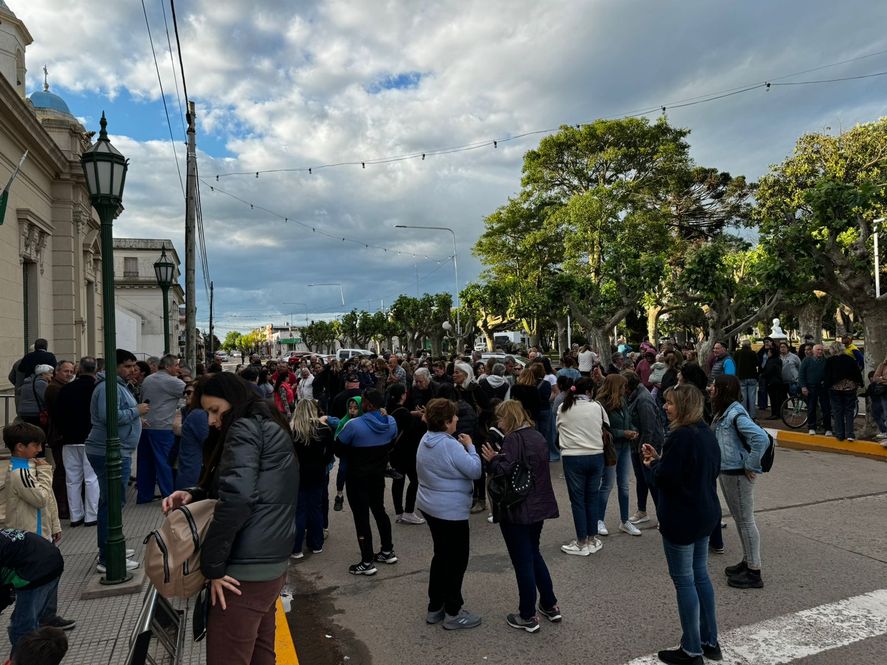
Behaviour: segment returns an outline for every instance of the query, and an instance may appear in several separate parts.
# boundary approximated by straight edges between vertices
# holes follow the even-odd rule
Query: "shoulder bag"
[[[494,502],[501,508],[507,509],[512,508],[524,501],[532,490],[534,485],[534,480],[532,470],[527,460],[524,442],[520,442],[520,456],[512,465],[510,469],[491,476],[489,484],[489,493]]]
[[[617,465],[617,455],[613,436],[608,427],[604,422],[604,409],[600,402],[596,402],[601,410],[601,428],[603,444],[605,466],[609,467]]]

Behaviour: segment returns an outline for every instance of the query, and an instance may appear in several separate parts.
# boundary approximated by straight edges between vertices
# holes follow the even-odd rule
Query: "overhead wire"
[[[311,231],[316,234],[335,240],[360,246],[367,249],[381,250],[386,253],[417,258],[436,260],[441,258],[399,250],[351,238],[346,235],[334,234],[321,229],[317,224],[308,223],[281,213],[260,204],[252,202],[207,181],[199,178],[198,181],[209,187],[211,192],[222,194],[254,210],[262,211],[286,223],[293,223]]]
[[[171,67],[174,79],[175,90],[179,108],[179,115],[182,126],[183,137],[186,133],[186,128],[184,122],[185,115],[179,91],[178,78],[176,71],[167,18],[166,7],[165,0],[159,0],[163,16]]]
[[[161,98],[169,131],[170,141],[174,156],[181,190],[184,198],[185,194],[185,189],[180,167],[175,141],[173,135],[171,123],[158,62],[152,36],[147,12],[145,4],[145,0],[141,0],[148,35],[156,72],[160,89]]]
[[[171,14],[176,42],[177,44],[177,52],[181,73],[182,83],[186,106],[187,110],[189,107],[189,99],[183,62],[181,46],[177,22],[177,19],[174,0],[170,0]]]
[[[366,169],[367,165],[379,165],[411,160],[424,160],[428,157],[472,151],[490,147],[497,148],[501,144],[532,136],[553,133],[565,125],[579,127],[592,124],[588,121],[577,123],[564,123],[559,126],[533,130],[444,148],[428,149],[368,159],[341,160],[324,164],[297,167],[234,171],[215,174],[216,183],[222,178],[240,176],[254,176],[258,179],[262,174],[305,173],[312,175],[319,170],[351,166]],[[885,54],[887,49],[856,57],[763,80],[756,83],[719,90],[654,106],[646,107],[606,117],[610,119],[638,117],[673,109],[684,108],[708,103],[759,89],[768,90],[772,87],[812,85],[858,80],[884,76],[887,72],[881,72],[816,80],[787,82],[783,79]]]

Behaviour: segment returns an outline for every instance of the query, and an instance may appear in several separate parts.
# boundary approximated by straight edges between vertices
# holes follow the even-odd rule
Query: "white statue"
[[[772,328],[769,334],[769,337],[774,340],[787,339],[787,336],[782,329],[780,325],[780,321],[777,317],[772,320]]]

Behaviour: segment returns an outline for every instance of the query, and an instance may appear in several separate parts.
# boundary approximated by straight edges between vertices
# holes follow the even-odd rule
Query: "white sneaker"
[[[134,570],[140,567],[139,562],[134,561],[127,559],[126,562],[126,570]],[[105,564],[97,563],[96,570],[98,573],[105,574],[107,573],[107,569]]]
[[[301,559],[304,557],[304,553],[300,551],[301,552],[295,552],[290,555],[290,558],[296,560]]]
[[[815,429],[809,429],[807,434],[812,436],[817,434],[816,433]]]
[[[491,524],[494,522],[494,518],[492,514],[489,514],[487,518],[487,522]]]
[[[403,520],[403,514],[396,514],[396,517],[395,522],[397,523],[401,523]]]
[[[877,440],[883,440],[887,439],[887,433],[883,432],[878,434],[877,434],[875,438]]]
[[[591,554],[598,552],[602,547],[602,543],[599,539],[595,537],[587,542],[586,546]]]
[[[833,436],[833,432],[831,430],[827,430],[824,434],[824,436],[831,437]]]
[[[575,539],[569,543],[561,546],[561,551],[567,554],[581,556],[589,556],[591,553],[587,545],[579,545],[577,541]]]
[[[608,536],[609,532],[605,524],[602,520],[599,520],[597,527],[598,535],[603,536]]]
[[[405,524],[416,525],[420,525],[425,524],[425,520],[420,516],[414,513],[404,513],[401,518],[401,523]]]
[[[619,530],[630,535],[635,536],[641,536],[642,532],[633,524],[629,520],[619,525]]]
[[[630,517],[629,520],[632,524],[638,524],[645,523],[650,521],[649,517],[645,511],[638,511]]]
[[[855,441],[855,438],[853,437],[847,437],[846,441],[851,442]]]

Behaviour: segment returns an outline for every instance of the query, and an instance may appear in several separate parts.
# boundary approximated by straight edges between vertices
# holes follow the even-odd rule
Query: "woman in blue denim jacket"
[[[760,536],[754,517],[754,487],[757,475],[761,473],[761,458],[770,443],[767,433],[753,421],[741,403],[739,380],[733,375],[718,376],[710,389],[713,415],[712,426],[721,451],[721,469],[719,480],[723,494],[734,519],[743,549],[743,559],[738,564],[725,568],[729,586],[743,589],[764,587],[761,575]]]

